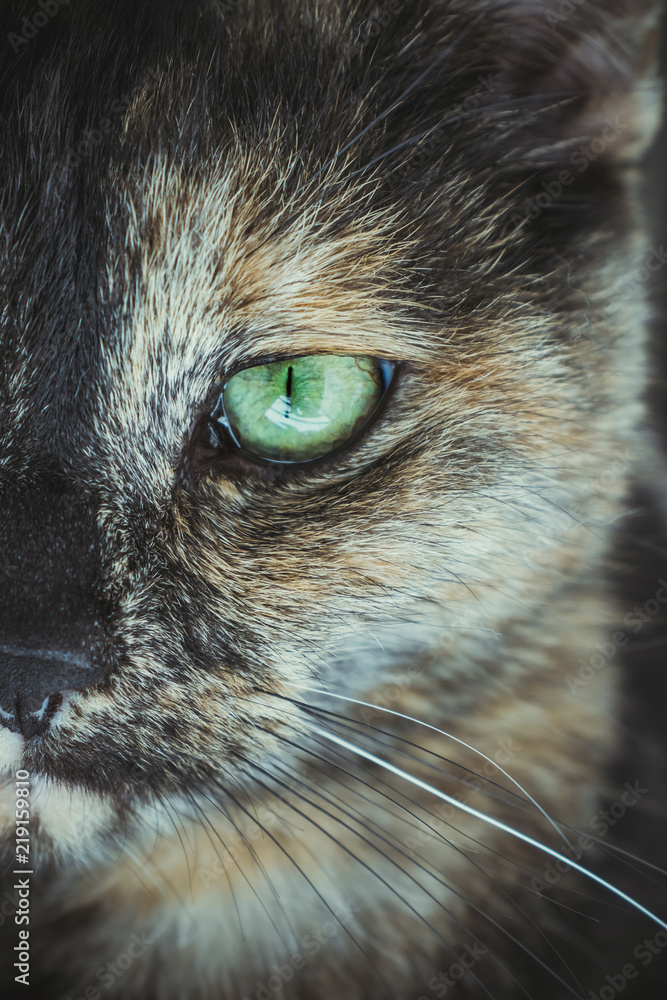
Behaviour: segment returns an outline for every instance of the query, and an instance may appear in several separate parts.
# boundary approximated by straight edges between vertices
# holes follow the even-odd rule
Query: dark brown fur
[[[277,991],[288,999],[438,996],[431,982],[476,942],[487,954],[455,988],[458,997],[564,996],[578,987],[554,948],[598,989],[614,966],[594,952],[596,934],[569,941],[568,920],[582,897],[562,891],[563,910],[534,887],[550,858],[465,812],[443,820],[439,800],[312,734],[316,725],[386,758],[427,783],[562,852],[563,841],[497,766],[502,743],[506,769],[572,837],[634,774],[607,788],[606,769],[619,744],[617,662],[572,688],[579,666],[614,629],[616,610],[605,591],[610,524],[625,510],[634,461],[651,464],[643,418],[645,293],[622,282],[648,252],[638,200],[637,167],[656,127],[655,4],[583,0],[553,27],[537,2],[406,3],[376,10],[358,3],[250,1],[246,3],[70,3],[7,61],[2,98],[0,421],[3,550],[17,558],[17,538],[56,538],[44,560],[44,578],[86,565],[85,592],[102,631],[99,684],[66,696],[47,734],[5,748],[7,776],[20,765],[35,775],[33,983],[63,998],[97,987],[102,995],[219,1000],[255,996],[311,932],[333,920],[334,933]],[[355,444],[311,467],[268,466],[208,447],[201,432],[222,383],[242,367],[276,357],[317,353],[374,355],[397,362],[397,375],[377,419]],[[447,731],[488,758],[412,722],[312,693],[313,686],[371,702],[394,683],[388,707]],[[152,943],[107,989],[97,971],[124,952],[133,931]],[[13,859],[13,786],[0,799],[7,860]],[[29,7],[5,3],[3,34],[15,33]],[[574,177],[550,203],[534,201],[567,168]],[[571,157],[603,135],[603,147],[580,172]],[[577,892],[614,898],[568,875]]]

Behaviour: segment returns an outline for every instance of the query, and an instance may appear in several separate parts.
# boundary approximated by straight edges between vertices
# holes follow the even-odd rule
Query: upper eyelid
[[[243,371],[256,367],[262,367],[270,364],[312,357],[368,357],[378,362],[383,369],[386,382],[385,389],[401,362],[383,358],[379,355],[340,351],[313,351],[306,353],[302,352],[291,354],[268,355],[247,361],[242,361],[235,364],[227,371],[223,371],[221,375],[216,379],[216,385],[223,389],[228,382],[236,375]],[[391,374],[387,379],[387,367],[391,367]]]
[[[302,353],[292,354],[282,354],[261,356],[255,359],[249,359],[237,362],[228,370],[225,369],[217,381],[219,385],[223,386],[242,371],[257,367],[262,367],[271,364],[290,360],[308,356],[315,356],[317,352],[307,355]],[[324,355],[333,352],[320,352]]]

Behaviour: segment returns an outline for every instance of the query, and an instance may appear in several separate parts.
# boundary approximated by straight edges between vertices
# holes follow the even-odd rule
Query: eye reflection
[[[322,430],[331,424],[331,419],[321,411],[316,415],[306,416],[300,408],[292,406],[291,397],[281,396],[269,407],[264,416],[278,427],[287,427],[301,433],[312,433]]]

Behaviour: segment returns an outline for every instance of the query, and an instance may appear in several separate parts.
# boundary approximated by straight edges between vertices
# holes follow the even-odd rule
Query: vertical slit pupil
[[[291,397],[293,377],[293,366],[289,366],[287,376],[286,390],[285,394],[287,398],[287,403],[285,415],[286,419],[289,416],[291,408]]]

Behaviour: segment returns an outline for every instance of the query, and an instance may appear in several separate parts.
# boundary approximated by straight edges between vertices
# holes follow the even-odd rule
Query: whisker
[[[563,979],[526,945],[484,911],[475,905],[466,895],[442,878],[439,872],[436,876],[422,864],[409,857],[404,850],[398,849],[400,853],[428,875],[463,901],[516,945],[544,969],[549,975],[553,977],[575,997],[578,996]],[[391,858],[346,823],[300,793],[294,793],[305,802],[314,807],[354,834],[374,849],[435,902],[437,906],[445,912],[460,926],[467,931],[467,929],[459,919],[412,875]],[[413,909],[405,899],[376,872],[349,849],[347,848],[311,818],[306,816],[307,820],[341,847],[364,867],[368,870],[395,894],[411,909]],[[540,929],[532,918],[527,915],[523,909],[501,886],[497,885],[501,892],[538,931],[580,987],[580,985],[572,971],[554,945]],[[531,996],[516,978],[503,964],[493,950],[489,949],[498,963],[526,996]],[[478,870],[495,882],[487,872],[476,862],[470,858],[455,845],[449,844],[453,849],[464,856],[466,861],[470,863]],[[268,777],[291,790],[292,785],[281,781],[274,774]],[[422,921],[426,923],[433,932],[434,929],[422,915],[417,914]],[[296,776],[299,783],[308,787],[301,776]],[[322,790],[318,785],[314,790],[316,794],[322,795]],[[379,838],[388,843],[387,838],[380,833]],[[350,817],[348,808],[340,810]],[[294,781],[295,775],[289,774],[290,782]],[[360,825],[368,829],[368,824],[362,821]],[[479,984],[487,992],[483,984]],[[295,810],[302,815],[301,810]],[[264,783],[258,782],[264,787]],[[292,804],[291,808],[296,809]],[[440,936],[434,931],[439,938]]]
[[[331,759],[330,753],[337,756],[349,763],[348,758],[341,754],[336,754],[336,752],[327,747],[327,745],[318,740],[312,740],[316,745],[321,746],[325,749],[328,749],[328,756],[322,759],[329,763],[334,763]],[[457,828],[450,821],[440,820],[456,832],[475,843],[480,843],[463,831]],[[413,802],[410,798],[379,777],[377,780],[397,794],[408,801]],[[434,819],[440,819],[434,812],[423,806],[420,806],[426,814]],[[310,748],[304,748],[299,744],[295,744],[289,741],[297,750],[305,750],[310,756],[312,752]],[[428,824],[424,824],[430,829],[439,837],[449,844],[450,842],[440,834],[432,827]],[[418,761],[418,759],[410,754],[410,760]],[[356,775],[352,775],[357,781],[362,780]],[[386,744],[381,744],[382,748],[386,748]],[[434,765],[429,765],[435,770],[437,770]],[[375,785],[368,785],[375,790]],[[488,845],[480,845],[486,848]],[[422,823],[425,822],[421,820],[418,822]]]
[[[496,888],[529,922],[538,933],[545,941],[570,974],[580,988],[581,986],[572,970],[558,950],[542,929],[537,924],[535,920],[527,914],[517,902],[492,875],[490,875],[485,866],[468,857],[463,850],[445,838],[441,838],[453,849],[460,854],[479,871],[489,877],[494,884]],[[441,884],[452,891],[452,887],[440,877],[442,875],[432,863],[426,861],[421,855],[417,854],[420,860],[416,863],[418,868],[437,880]],[[503,855],[499,852],[478,841],[474,838],[470,838],[476,843],[483,847],[493,855],[506,861]],[[351,791],[358,795],[366,801],[371,802],[370,798],[359,793],[358,789],[348,788],[339,777],[337,780],[346,791]],[[325,765],[320,769],[324,771],[326,766],[332,764],[329,760],[319,755],[315,755],[309,749],[309,757],[314,756]],[[390,796],[380,791],[382,797],[387,798],[401,809],[406,810],[403,806]],[[342,768],[339,768],[346,774],[351,777],[357,782],[361,779]],[[351,815],[351,807],[347,803],[345,807],[340,807],[347,815]],[[402,844],[399,851],[402,855],[415,863],[405,851]],[[319,785],[313,790],[320,796],[324,795],[323,788]],[[511,862],[517,867],[526,873],[530,870],[516,862]],[[293,772],[291,776],[303,783],[303,777]],[[363,819],[358,820],[366,829],[370,829],[368,822]],[[332,796],[339,802],[343,801],[340,796],[336,796],[329,791],[328,796]],[[450,824],[446,824],[463,835],[462,831]],[[381,839],[388,843],[388,838],[380,833]],[[399,844],[398,838],[391,834],[391,839]],[[535,955],[528,949],[528,953],[533,958],[539,961]],[[368,782],[361,782],[369,787],[374,787]],[[462,922],[457,918],[457,923],[461,926],[463,926]],[[462,893],[457,893],[460,898],[464,898]],[[385,811],[392,815],[386,806]],[[377,829],[379,824],[373,824]],[[358,809],[353,811],[358,814]],[[282,768],[283,774],[286,769]],[[589,917],[592,921],[595,918]],[[412,815],[416,815],[407,810]],[[333,776],[328,775],[329,779]],[[467,901],[470,906],[470,900]]]
[[[291,808],[322,833],[329,839],[335,843],[346,853],[372,874],[388,889],[400,899],[414,914],[421,921],[438,937],[444,942],[444,939],[422,915],[408,902],[400,894],[389,882],[376,872],[364,861],[342,842],[337,840],[330,831],[328,831],[305,813],[292,804],[289,804]],[[358,836],[368,844],[371,843],[355,831],[346,823],[311,800],[307,799],[302,793],[294,792],[298,797],[312,806],[314,806],[321,812]],[[258,764],[250,763],[253,769],[262,773],[271,780],[275,781],[283,787],[288,788],[291,792],[291,786],[282,781],[273,774],[269,772]],[[419,883],[415,883],[435,901],[435,902],[449,913],[443,905]],[[397,863],[392,861],[387,854],[376,848],[382,856],[400,870],[403,871]],[[260,785],[270,792],[273,790],[257,779]]]
[[[388,995],[398,1000],[395,994],[372,960],[350,931],[343,923],[303,869],[280,842],[259,820],[253,820],[301,875],[327,910],[340,926],[368,962],[382,984],[388,991]],[[219,782],[218,786],[223,793],[229,796],[240,811],[249,816],[248,811],[242,806],[231,792]],[[255,778],[260,784],[291,808],[291,804],[286,802],[283,798]],[[252,762],[244,758],[246,764],[254,768]]]
[[[228,852],[232,860],[267,916],[283,945],[287,950],[288,946],[283,937],[281,932],[269,912],[266,904],[250,881],[245,871],[239,864],[233,853],[226,844],[205,813],[200,807],[200,816],[209,826],[222,845]],[[227,810],[219,803],[205,795],[203,796],[227,818],[250,851],[251,856],[262,873],[274,896],[280,905],[283,916],[293,936],[294,931],[278,894],[263,866],[259,861],[254,850],[240,831]],[[237,908],[237,916],[239,920],[239,927],[244,928]],[[229,874],[226,872],[229,884]],[[255,818],[254,822],[259,823]]]
[[[271,891],[276,899],[280,898],[278,893],[263,863],[259,857],[254,847],[245,835],[239,829],[227,810],[221,804],[204,792],[200,790],[200,794],[211,804],[223,814],[233,826],[265,880]],[[247,797],[254,807],[255,804],[247,792]],[[258,820],[256,814],[253,819],[253,822],[258,825]]]
[[[630,858],[638,863],[654,870],[663,875],[667,876],[667,870],[638,856],[614,843],[607,843],[600,838],[596,837],[591,834],[584,834],[580,831],[575,830],[572,832],[578,832],[592,840],[599,846],[611,852],[623,855]],[[660,883],[654,882],[662,888],[667,888]],[[634,867],[633,870],[638,871]]]
[[[471,806],[459,801],[389,763],[382,760],[375,755],[361,749],[333,734],[315,727],[315,733],[363,757],[469,814],[536,848],[565,863],[610,891],[642,913],[663,929],[667,930],[667,923],[643,905],[595,873],[528,835],[509,826],[503,822],[483,813]]]
[[[297,807],[290,803],[289,806],[340,848],[377,879],[409,909],[454,955],[454,952],[446,940],[418,910],[403,897],[399,891],[341,841]],[[451,911],[414,877],[407,872],[384,851],[372,843],[347,823],[301,793],[293,792],[305,803],[312,806],[370,846],[432,899],[434,903],[460,925],[460,922]],[[254,769],[266,774],[269,779],[292,791],[292,785],[284,782],[258,765],[250,764]],[[441,879],[436,880],[456,894],[461,895]],[[488,991],[473,972],[470,972],[489,997]],[[260,785],[273,794],[279,795],[257,778]],[[300,776],[298,782],[308,787]],[[346,808],[341,810],[348,816],[350,811]],[[387,841],[386,837],[380,835],[380,839]],[[292,783],[294,778],[289,776]]]
[[[138,871],[134,871],[133,874],[142,885],[149,895],[154,895],[144,881],[139,872],[145,873],[150,881],[157,889],[161,897],[165,898],[165,886],[172,892],[175,898],[181,901],[180,895],[178,891],[162,870],[162,869],[152,862],[150,853],[146,855],[143,861],[138,855],[132,846],[125,840],[123,844],[122,851],[137,867]],[[163,884],[162,886],[157,878],[150,872],[152,868],[162,880]],[[111,835],[116,840],[115,835]]]
[[[263,693],[272,695],[278,698],[286,700],[295,705],[306,709],[307,711],[311,711],[323,714],[330,718],[334,718],[339,725],[343,725],[347,729],[357,733],[353,728],[353,724],[362,727],[364,731],[364,737],[371,739],[385,749],[387,745],[375,739],[366,732],[369,728],[374,732],[389,736],[392,740],[401,742],[420,750],[424,753],[437,759],[461,768],[476,777],[481,778],[487,783],[508,794],[503,796],[491,792],[488,788],[472,785],[464,779],[447,771],[447,776],[477,791],[482,792],[489,797],[519,811],[530,815],[530,810],[526,808],[523,804],[526,800],[522,799],[517,793],[505,788],[487,776],[481,775],[474,771],[454,761],[450,758],[444,756],[429,748],[423,747],[397,734],[391,733],[378,727],[373,726],[366,722],[341,715],[330,710],[320,708],[290,697],[267,691]],[[637,856],[624,851],[617,845],[605,843],[602,839],[598,838],[591,834],[587,834],[563,820],[557,820],[561,827],[566,830],[572,835],[585,836],[589,839],[593,840],[601,849],[607,853],[611,853],[612,850],[626,855],[639,864],[655,870],[663,874],[667,875],[667,871]],[[499,853],[494,851],[487,844],[482,844],[474,838],[454,825],[450,822],[446,822],[446,825],[455,832],[463,836],[494,854]],[[415,755],[410,754],[398,746],[397,750],[405,755],[412,761],[419,762],[420,766],[426,766],[435,771],[439,774],[443,773],[442,769],[422,760]],[[620,859],[632,870],[650,882],[661,887],[663,885],[650,875],[635,866],[624,860]],[[417,821],[427,827],[437,837],[439,837],[451,846],[451,842],[429,824],[422,820]],[[381,779],[377,779],[385,786],[398,794],[407,801],[411,802],[408,796],[404,796],[400,791],[389,785]],[[429,816],[442,822],[445,822],[432,811],[422,806],[423,811]],[[371,703],[362,703],[370,705],[369,707],[383,710],[394,715],[394,711]],[[514,862],[520,870],[528,872],[532,875],[540,874],[534,869],[528,869]],[[326,761],[346,773],[351,774],[327,756]],[[375,789],[375,786],[371,786],[356,775],[351,775],[354,779]],[[576,856],[576,849],[563,835],[563,838]],[[299,744],[294,744],[292,741],[284,740],[299,750],[305,749]],[[393,802],[403,809],[405,807],[398,803],[390,796],[386,796]],[[338,695],[331,695],[340,698],[346,699],[346,696]],[[409,814],[416,820],[417,818],[415,814],[411,812]],[[338,754],[342,759],[347,761],[349,759]],[[312,756],[312,750],[306,751]],[[285,739],[274,733],[272,735]],[[414,826],[414,823],[408,823],[409,826]],[[405,718],[412,719],[409,715]],[[419,722],[419,720],[415,719],[412,721]],[[400,716],[403,713],[395,713]],[[513,797],[508,799],[507,795]],[[333,694],[330,691],[325,693]],[[424,722],[419,724],[427,725]],[[510,775],[507,776],[512,780]]]
[[[165,798],[160,796],[156,803],[156,808],[158,803],[167,816],[173,827],[182,849],[188,877],[188,883],[190,887],[190,896],[194,903],[194,897],[192,889],[192,875],[188,856],[182,834],[185,835],[191,854],[193,850],[182,820],[179,827]],[[178,818],[178,813],[175,817]]]
[[[317,753],[309,747],[305,748],[300,744],[292,740],[287,739],[283,734],[273,734],[281,741],[296,749],[307,752],[309,766],[317,766],[312,763],[313,759],[321,764],[320,770],[324,773],[332,767],[351,778],[356,784],[361,784],[379,794],[405,812],[410,816],[410,820],[403,820],[406,826],[417,831],[426,826],[436,838],[442,839],[445,843],[450,844],[448,840],[433,827],[424,821],[417,818],[417,814],[385,792],[379,791],[378,787],[338,763],[331,756],[337,757],[349,764],[348,758],[338,751],[330,750],[326,757]],[[390,786],[384,779],[378,778],[378,782],[384,787],[389,788],[403,799],[413,805],[409,797]],[[377,803],[354,787],[349,790],[365,801],[377,806]],[[327,775],[345,787],[343,780],[339,776]],[[423,807],[422,811],[433,818],[437,818],[433,812]],[[394,815],[385,805],[384,810],[390,815]]]
[[[353,698],[325,690],[312,687],[306,687],[303,689],[314,693],[338,699],[365,707],[377,709],[391,715],[422,726],[448,738],[472,751],[489,763],[493,764],[508,780],[512,782],[537,809],[565,842],[571,850],[573,846],[556,823],[527,790],[502,767],[485,754],[466,742],[439,728],[408,715],[382,706],[377,706],[362,700]],[[503,788],[489,778],[490,783],[497,787]]]
[[[216,856],[223,868],[228,887],[231,895],[238,923],[242,935],[245,939],[245,934],[235,891],[228,871],[221,858],[217,847],[214,842],[209,827],[213,825],[209,823],[202,808],[196,801],[193,794],[188,794],[188,798],[196,815],[199,819],[200,824],[204,830]],[[225,843],[220,835],[214,830],[219,841],[240,870],[243,877],[248,881],[245,873],[241,870],[233,856],[231,851]],[[252,886],[248,883],[251,891],[254,891]]]

